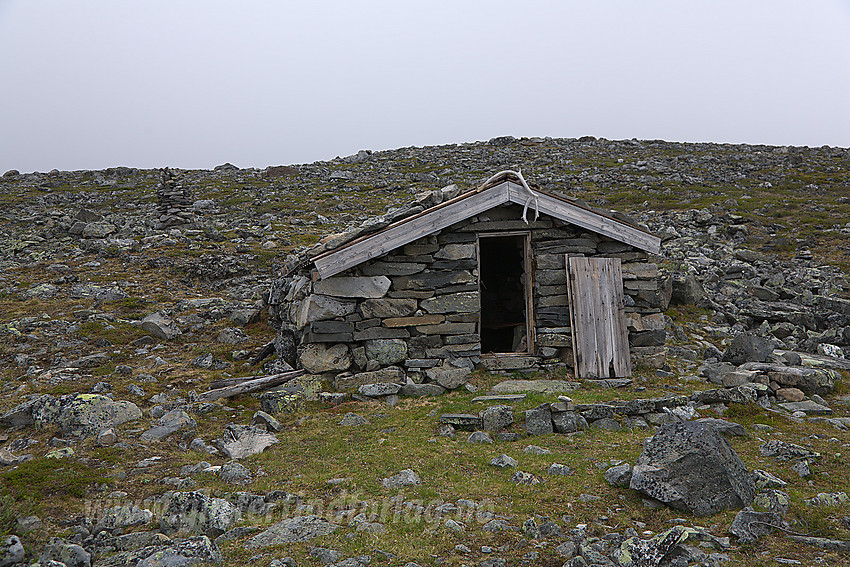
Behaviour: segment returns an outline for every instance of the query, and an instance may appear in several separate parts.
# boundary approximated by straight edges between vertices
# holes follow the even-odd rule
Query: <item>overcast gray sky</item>
[[[0,0],[0,172],[96,169],[113,166],[207,168],[226,162],[245,167],[311,162],[366,150],[486,140],[497,135],[624,138],[850,147],[850,0],[489,1],[361,1]]]

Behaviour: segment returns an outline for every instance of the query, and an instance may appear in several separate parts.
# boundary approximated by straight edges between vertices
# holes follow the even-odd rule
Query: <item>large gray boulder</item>
[[[723,361],[736,365],[741,365],[748,362],[766,362],[773,353],[773,343],[769,340],[763,338],[751,333],[743,333],[734,337],[730,345],[723,354]]]
[[[707,295],[702,285],[698,279],[694,274],[675,274],[672,280],[671,300],[670,303],[675,305],[680,304],[689,304],[700,305],[705,302]]]
[[[143,509],[133,504],[123,505],[105,510],[99,518],[94,530],[95,534],[106,531],[114,535],[120,535],[133,528],[148,524],[152,521],[153,515],[151,511],[147,509]]]
[[[141,328],[152,335],[163,340],[173,340],[182,333],[174,321],[160,312],[156,312],[149,315],[142,320]]]
[[[629,486],[676,509],[690,512],[699,516],[707,516],[730,508],[739,509],[750,504],[755,494],[755,485],[746,467],[730,445],[715,429],[693,422],[679,422],[666,425],[655,435],[645,442],[643,451],[633,469]]]
[[[525,431],[530,435],[544,435],[553,433],[552,413],[549,404],[542,404],[535,408],[525,411]]]
[[[37,427],[58,426],[64,433],[82,436],[94,436],[104,429],[116,427],[121,424],[137,420],[142,417],[141,411],[134,403],[127,401],[116,401],[99,394],[70,394],[59,398],[45,397],[39,398],[38,403],[30,406],[31,416]]]
[[[483,429],[490,431],[500,431],[509,427],[514,423],[513,408],[508,405],[496,405],[480,411],[479,416],[481,419]]]

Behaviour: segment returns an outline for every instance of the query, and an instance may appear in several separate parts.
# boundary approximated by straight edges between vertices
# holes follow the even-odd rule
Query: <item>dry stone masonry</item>
[[[664,363],[665,321],[661,312],[657,265],[647,252],[545,215],[527,225],[522,219],[522,206],[504,205],[463,220],[435,234],[424,236],[373,260],[369,260],[335,277],[314,281],[305,265],[309,258],[329,249],[327,243],[318,245],[301,256],[288,259],[291,274],[277,281],[268,296],[272,320],[284,331],[294,333],[298,347],[298,364],[313,374],[326,376],[338,389],[351,389],[371,383],[431,383],[452,390],[464,384],[473,368],[482,367],[490,371],[540,370],[573,367],[572,334],[567,290],[566,255],[617,258],[622,262],[624,295],[632,357],[639,363],[658,367]],[[538,350],[533,354],[510,356],[481,356],[481,294],[477,240],[480,234],[515,234],[519,229],[531,232],[533,332]],[[414,214],[454,196],[457,188],[452,187],[425,195],[403,210]],[[368,228],[334,238],[336,244],[356,238],[385,223],[373,224]],[[527,337],[518,337],[518,351],[527,351]],[[523,301],[521,289],[516,296]]]
[[[158,216],[155,225],[157,229],[190,224],[196,220],[195,215],[192,211],[193,200],[191,192],[180,184],[173,172],[166,168],[161,171],[160,182],[156,189],[157,201],[157,212]]]

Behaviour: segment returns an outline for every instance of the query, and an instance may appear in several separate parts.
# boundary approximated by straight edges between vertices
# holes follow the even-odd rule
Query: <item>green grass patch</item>
[[[35,502],[66,498],[83,499],[93,487],[109,482],[102,474],[106,470],[101,466],[86,464],[73,458],[57,459],[37,458],[23,463],[11,470],[0,472],[0,482],[7,492],[13,494],[16,501],[27,500]]]

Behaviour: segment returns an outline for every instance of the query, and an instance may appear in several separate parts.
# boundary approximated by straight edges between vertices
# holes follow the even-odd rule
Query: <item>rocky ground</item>
[[[850,353],[850,151],[842,149],[507,137],[480,143],[371,152],[310,164],[241,170],[226,163],[212,171],[109,169],[104,171],[7,173],[0,178],[0,377],[0,565],[180,565],[202,562],[253,565],[701,565],[850,564],[850,506],[847,502]],[[205,394],[213,382],[273,372],[274,359],[251,363],[274,337],[263,297],[288,254],[378,215],[389,218],[414,195],[450,184],[472,188],[498,170],[518,168],[540,188],[627,213],[663,237],[661,268],[668,350],[665,369],[638,369],[630,382],[576,382],[566,374],[532,376],[477,373],[468,387],[435,397],[422,390],[337,392],[305,379],[276,391],[213,399]]]

